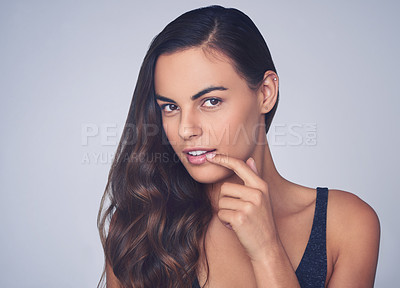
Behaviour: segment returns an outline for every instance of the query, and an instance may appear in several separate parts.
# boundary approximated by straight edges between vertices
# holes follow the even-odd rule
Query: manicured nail
[[[232,226],[228,223],[225,223],[224,226],[231,230],[233,230]]]
[[[250,157],[249,159],[252,159],[249,161],[253,163],[249,164],[252,166],[250,166],[254,172],[258,174],[258,172],[254,158]]]
[[[215,157],[216,155],[216,153],[215,152],[211,152],[211,153],[206,154],[206,158],[209,159],[211,159]]]

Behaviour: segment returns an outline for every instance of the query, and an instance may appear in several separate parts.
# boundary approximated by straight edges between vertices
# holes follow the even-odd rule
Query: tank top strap
[[[313,222],[311,232],[307,246],[302,259],[296,271],[296,275],[302,288],[307,287],[311,288],[324,287],[326,278],[327,270],[326,239],[326,224],[327,214],[328,192],[328,187],[317,187],[315,209]]]
[[[314,238],[316,237],[318,241],[323,240],[321,241],[326,242],[326,224],[327,214],[328,192],[328,188],[326,187],[317,187],[316,203],[312,230],[315,230],[311,232],[311,236]]]
[[[326,222],[327,214],[328,192],[328,187],[317,187],[316,192],[316,201],[313,222],[311,232],[307,246],[301,261],[295,273],[302,288],[321,288],[325,287],[325,283],[327,271],[326,239]],[[200,287],[197,277],[191,286],[194,288],[200,288]]]

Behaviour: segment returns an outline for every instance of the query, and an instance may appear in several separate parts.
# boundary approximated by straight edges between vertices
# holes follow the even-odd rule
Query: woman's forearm
[[[279,239],[274,244],[270,246],[267,251],[259,255],[260,257],[252,261],[251,260],[257,284],[257,288],[262,288],[266,287],[271,288],[276,288],[280,287],[289,288],[287,287],[294,288],[300,287],[299,283],[294,270],[283,246]]]

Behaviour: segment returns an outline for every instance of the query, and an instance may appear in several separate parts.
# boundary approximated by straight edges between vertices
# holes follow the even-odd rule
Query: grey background
[[[376,287],[395,287],[397,279],[399,231],[397,221],[398,194],[399,128],[398,70],[399,66],[399,4],[395,1],[251,1],[135,1],[41,1],[18,0],[0,2],[0,88],[1,94],[0,117],[1,125],[0,174],[1,190],[0,287],[95,287],[103,268],[103,256],[96,226],[96,216],[111,162],[128,110],[138,71],[151,39],[170,21],[189,9],[216,3],[240,9],[251,17],[267,40],[280,77],[280,102],[269,137],[273,156],[279,171],[288,180],[311,187],[323,186],[352,192],[368,202],[377,212],[381,220],[382,236]],[[308,135],[307,128],[310,123],[317,130]],[[310,137],[315,141],[307,144]]]

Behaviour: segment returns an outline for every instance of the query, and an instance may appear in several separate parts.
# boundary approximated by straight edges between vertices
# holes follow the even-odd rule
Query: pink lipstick
[[[206,158],[206,154],[210,153],[216,150],[217,149],[201,148],[189,148],[191,149],[186,149],[182,151],[187,155],[188,162],[189,161],[191,164],[198,165],[205,163],[207,161]]]

